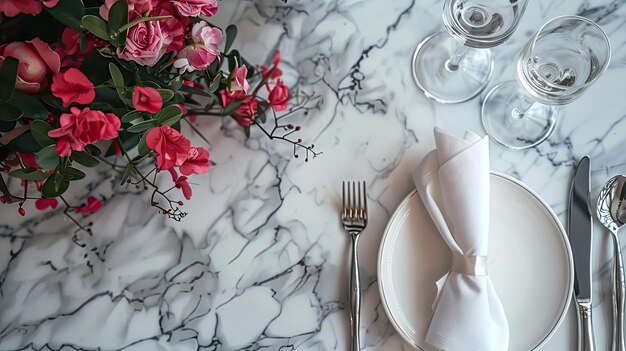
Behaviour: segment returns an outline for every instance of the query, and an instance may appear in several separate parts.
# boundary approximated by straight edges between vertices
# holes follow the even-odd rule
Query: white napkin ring
[[[462,274],[474,276],[487,276],[487,256],[466,256],[456,252],[452,252],[452,260],[451,271],[456,272]]]

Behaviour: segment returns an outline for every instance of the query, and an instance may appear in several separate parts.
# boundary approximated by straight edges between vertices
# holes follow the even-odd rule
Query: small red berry
[[[25,211],[24,209],[20,207],[18,210],[18,212],[21,216],[25,216]]]
[[[183,205],[183,202],[182,201],[178,201],[178,205],[181,206]]]

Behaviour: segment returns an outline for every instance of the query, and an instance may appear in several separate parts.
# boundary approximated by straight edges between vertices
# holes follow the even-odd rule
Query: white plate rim
[[[567,234],[562,224],[553,210],[536,192],[516,178],[503,173],[491,170],[489,175],[499,177],[509,181],[520,187],[527,192],[539,202],[546,210],[558,228],[566,252],[568,263],[568,274],[567,279],[568,283],[567,294],[560,314],[556,322],[540,343],[530,351],[540,350],[552,337],[564,320],[572,300],[574,284],[574,269],[573,256]],[[418,350],[425,351],[410,339],[402,330],[394,317],[389,310],[389,301],[383,289],[382,276],[382,258],[388,234],[392,223],[396,221],[402,208],[406,207],[411,197],[417,195],[417,190],[413,189],[399,204],[390,218],[384,230],[378,254],[377,271],[377,283],[381,301],[386,314],[390,322],[396,331],[408,345]]]

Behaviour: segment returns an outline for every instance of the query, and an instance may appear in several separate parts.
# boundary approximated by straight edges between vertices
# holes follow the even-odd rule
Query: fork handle
[[[360,280],[358,256],[358,232],[350,232],[351,242],[351,264],[349,284],[350,284],[350,292],[349,296],[350,304],[351,334],[351,351],[360,351],[360,340],[359,336],[360,328]]]

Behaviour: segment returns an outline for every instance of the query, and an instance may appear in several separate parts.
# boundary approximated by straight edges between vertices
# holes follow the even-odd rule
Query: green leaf
[[[105,82],[110,79],[109,71],[102,68],[108,66],[110,59],[103,56],[96,50],[92,50],[84,59],[80,67],[80,71],[84,73],[95,86],[97,86]],[[109,89],[99,88],[95,90],[97,95],[104,90],[111,90]],[[95,101],[101,101],[97,96]]]
[[[143,114],[142,112],[137,110],[133,110],[125,114],[121,119],[122,122],[135,124],[139,123],[144,120],[143,119]]]
[[[63,180],[72,181],[79,180],[85,178],[86,174],[83,172],[75,168],[71,167],[67,167],[62,174],[63,174]]]
[[[178,106],[174,105],[170,105],[157,112],[154,117],[159,125],[165,125],[170,126],[176,123],[182,116],[182,110]]]
[[[110,35],[112,44],[119,47],[125,44],[126,38],[126,29],[122,29],[122,27],[128,24],[128,5],[126,1],[116,1],[110,9],[109,13],[108,28]]]
[[[241,102],[239,101],[235,101],[233,102],[224,108],[223,113],[223,115],[230,115],[237,111],[237,109],[241,106]]]
[[[9,101],[14,93],[17,77],[17,73],[19,61],[12,57],[7,57],[5,59],[0,67],[0,101]]]
[[[69,111],[67,108],[63,107],[62,100],[54,96],[50,93],[48,92],[42,96],[42,100],[49,105],[64,112],[68,112]]]
[[[238,64],[240,67],[243,63],[243,59],[242,61],[241,55],[238,50],[232,50],[227,57],[228,57],[229,71],[233,71],[235,67],[235,64]]]
[[[86,145],[85,150],[91,154],[91,155],[96,156],[100,156],[102,152],[101,151],[99,148],[93,145]]]
[[[73,161],[74,161],[86,167],[92,168],[97,166],[100,162],[99,160],[87,152],[85,151],[72,151],[71,157]]]
[[[54,169],[58,166],[59,162],[59,156],[56,150],[56,145],[50,145],[45,147],[36,153],[36,160],[39,165],[44,169]]]
[[[88,50],[88,45],[87,40],[85,36],[84,32],[79,32],[79,47],[82,52],[83,50],[83,52]]]
[[[96,36],[102,39],[109,41],[110,37],[108,30],[107,24],[104,20],[97,16],[87,15],[82,18],[82,25],[90,32]]]
[[[32,132],[29,131],[22,134],[16,138],[12,140],[9,144],[15,149],[19,151],[34,152],[40,151],[41,147],[37,141],[33,138]]]
[[[21,109],[15,106],[7,104],[0,104],[0,120],[5,121],[14,121],[22,117],[23,113]]]
[[[82,30],[81,25],[81,21],[85,13],[85,7],[82,0],[60,0],[57,5],[51,8],[44,7],[49,13],[59,21],[67,26],[72,27],[78,30]]]
[[[232,24],[225,29],[226,37],[226,42],[224,52],[228,52],[230,49],[237,35],[238,31],[236,25]]]
[[[157,89],[161,88],[159,87],[161,86],[157,83],[153,81],[145,81],[142,83],[146,86],[151,87]]]
[[[109,70],[118,95],[122,101],[126,102],[126,98],[124,97],[125,85],[124,78],[120,69],[113,63],[109,63]],[[115,4],[120,3],[119,1]]]
[[[266,121],[266,114],[265,110],[261,104],[259,104],[257,108],[257,115],[259,119],[262,123],[265,123]]]
[[[126,129],[127,132],[134,133],[139,133],[155,126],[155,121],[153,120],[147,120],[149,121],[144,121],[137,124],[133,125]]]
[[[48,123],[38,120],[34,120],[30,126],[30,130],[34,139],[36,140],[38,144],[44,147],[55,144],[54,140],[48,136],[48,132],[53,129]]]
[[[15,92],[13,96],[9,102],[10,104],[19,108],[22,110],[24,116],[26,116],[32,119],[45,120],[48,116],[48,112],[44,105],[37,99],[30,95],[18,92]]]
[[[137,148],[139,155],[144,156],[142,155],[147,155],[151,150],[147,145],[146,141],[149,131],[146,131],[140,140],[138,144]]]
[[[188,93],[200,95],[208,97],[214,96],[213,95],[209,93],[199,89],[185,85],[180,86],[180,90]]]
[[[250,126],[245,126],[244,128],[243,126],[245,136],[248,138],[250,137]]]
[[[129,178],[131,173],[134,168],[133,164],[129,163],[124,171],[122,176],[120,185],[122,185],[127,182],[127,181]]]
[[[162,98],[163,102],[166,102],[173,98],[175,94],[172,90],[166,89],[157,89]]]
[[[69,187],[69,181],[62,180],[58,174],[58,173],[53,176],[49,177],[44,183],[42,187],[42,193],[43,197],[48,198],[52,198],[57,197],[65,193]],[[58,182],[54,181],[59,178]]]
[[[214,93],[218,90],[221,80],[223,76],[223,72],[219,71],[217,74],[213,79],[210,84],[208,88],[209,93]]]
[[[8,175],[13,177],[22,179],[27,180],[43,180],[49,177],[49,173],[45,171],[33,168],[22,168],[9,172]]]
[[[0,119],[0,132],[8,132],[14,129],[17,123],[17,121],[1,121]]]
[[[172,18],[172,16],[154,16],[152,17],[140,17],[122,26],[117,30],[120,31],[125,31],[134,26],[138,24],[143,22],[154,21],[165,19]]]

